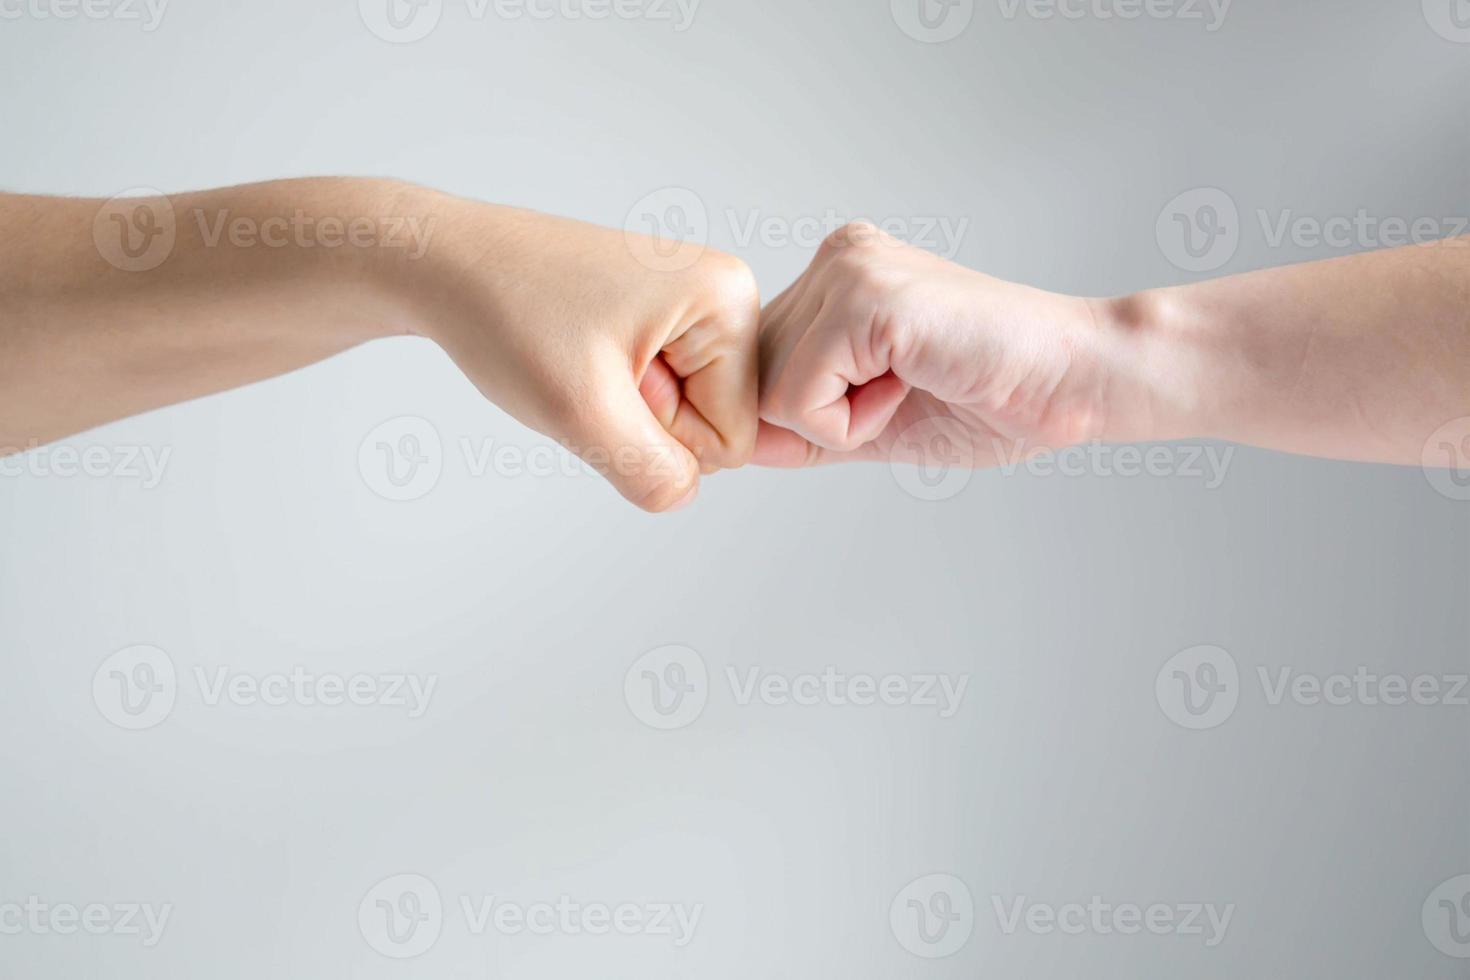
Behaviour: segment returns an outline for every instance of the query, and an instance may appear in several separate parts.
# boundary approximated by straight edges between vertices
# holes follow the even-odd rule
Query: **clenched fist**
[[[1084,442],[1154,442],[1203,437],[1341,459],[1463,468],[1470,386],[1470,239],[1463,238],[1147,291],[1112,299],[1082,299],[1001,281],[905,245],[869,225],[856,224],[832,236],[800,279],[765,310],[762,332],[761,432],[755,460],[768,465],[797,466],[830,461],[888,459],[897,462],[991,465]]]
[[[700,474],[747,463],[756,441],[759,295],[749,269],[735,258],[694,248],[671,266],[654,240],[526,211],[468,201],[396,180],[311,177],[169,196],[98,200],[0,195],[0,274],[0,456],[138,413],[270,378],[377,338],[414,333],[437,340],[485,395],[524,422],[571,447],[637,505],[652,511],[670,510],[694,498]]]
[[[802,277],[765,309],[762,336],[761,438],[756,460],[767,465],[797,466],[836,461],[890,459],[923,463],[927,442],[942,435],[969,465],[993,465],[1010,452],[1068,445],[1098,436],[1106,391],[1102,335],[1088,302],[996,280],[906,245],[868,224],[853,224],[830,237]]]
[[[742,261],[708,250],[686,268],[665,271],[650,240],[569,220],[440,196],[438,225],[428,269],[405,269],[424,334],[439,342],[486,396],[528,425],[563,442],[604,475],[634,504],[655,512],[680,507],[695,496],[700,474],[745,465],[756,440],[759,297],[754,278]]]

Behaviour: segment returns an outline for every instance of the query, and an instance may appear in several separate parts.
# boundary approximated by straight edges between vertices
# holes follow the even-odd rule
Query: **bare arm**
[[[1259,272],[1111,300],[1079,299],[1003,282],[907,246],[866,225],[845,229],[826,244],[801,279],[766,308],[762,332],[762,437],[757,459],[772,466],[898,457],[924,442],[903,434],[939,421],[949,442],[961,434],[974,465],[989,465],[1016,449],[1054,449],[1087,441],[1134,442],[1216,437],[1300,454],[1417,465],[1430,435],[1449,421],[1470,415],[1470,238]]]
[[[1426,437],[1447,421],[1470,414],[1470,237],[1264,271],[1148,293],[1105,304],[1124,359],[1140,366],[1137,389],[1148,389],[1150,397],[1122,407],[1113,423],[1123,437],[1170,438],[1201,435],[1316,456],[1418,465]]]
[[[395,199],[391,185],[328,180],[286,182],[123,203],[104,210],[104,201],[0,195],[0,445],[13,449],[46,442],[116,419],[278,375],[378,337],[409,330],[407,308],[375,272],[374,262],[395,259],[372,248],[304,247],[285,229],[288,245],[241,245],[238,230],[289,217],[298,209],[316,219],[381,216],[413,203]]]
[[[757,290],[748,268],[728,256],[700,249],[671,264],[650,240],[559,218],[470,201],[393,181],[328,178],[277,182],[162,198],[114,202],[0,195],[0,453],[28,448],[105,422],[279,375],[378,337],[419,333],[442,345],[486,396],[524,422],[569,445],[641,507],[662,511],[692,500],[700,473],[745,463],[755,441]]]

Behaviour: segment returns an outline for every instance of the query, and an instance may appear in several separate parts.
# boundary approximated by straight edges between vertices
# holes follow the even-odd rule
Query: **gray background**
[[[543,442],[480,400],[441,353],[422,342],[394,340],[254,388],[113,425],[72,444],[172,448],[166,480],[150,490],[127,478],[0,477],[0,902],[171,902],[174,915],[156,948],[124,935],[0,935],[0,977],[455,977],[1470,977],[1470,962],[1435,951],[1419,914],[1439,883],[1470,871],[1470,708],[1268,705],[1255,669],[1463,674],[1470,669],[1470,504],[1438,494],[1422,472],[1237,452],[1225,480],[979,474],[951,500],[915,500],[885,466],[809,473],[740,472],[710,482],[695,509],[664,520],[636,514],[596,479],[471,477],[456,448],[461,437],[527,448]],[[1241,212],[1238,249],[1221,274],[1357,250],[1270,246],[1256,212],[1437,218],[1470,214],[1470,46],[1436,33],[1418,2],[1237,2],[1218,31],[1179,18],[1041,19],[983,0],[960,37],[923,44],[900,30],[886,0],[704,0],[689,31],[651,20],[473,18],[462,0],[446,0],[439,28],[416,44],[390,45],[369,33],[352,2],[175,0],[154,32],[126,20],[0,19],[0,188],[106,197],[138,185],[175,190],[316,173],[384,174],[617,226],[640,198],[671,185],[694,191],[708,209],[711,244],[741,253],[772,297],[806,265],[807,248],[738,243],[725,214],[969,218],[959,260],[1003,277],[1099,296],[1204,277],[1173,266],[1155,226],[1169,200],[1195,187],[1223,188]],[[971,686],[954,718],[920,707],[738,705],[723,678],[726,665],[795,674],[831,664],[853,673],[963,673]],[[491,894],[515,901],[704,903],[696,938],[469,935],[456,899]],[[192,678],[195,667],[262,674],[301,665],[319,673],[412,672],[441,679],[429,709],[205,704]],[[1199,936],[1005,934],[991,903],[1089,901],[1235,904],[1226,941],[1210,949]],[[404,871],[429,876],[449,907],[440,939],[420,959],[385,959],[359,933],[357,906],[376,882]],[[130,733],[110,724],[92,698],[92,675],[111,653],[138,643],[161,647],[179,668],[178,704],[158,727]],[[375,425],[400,415],[429,419],[445,440],[444,478],[423,500],[390,504],[359,473],[358,447]],[[699,651],[712,677],[704,715],[680,731],[653,731],[624,703],[623,675],[645,651],[675,642]],[[1217,729],[1187,732],[1161,710],[1154,679],[1170,656],[1201,643],[1224,646],[1241,666],[1240,707]],[[964,880],[976,905],[972,936],[949,959],[915,958],[889,926],[889,904],[911,880],[935,872]]]

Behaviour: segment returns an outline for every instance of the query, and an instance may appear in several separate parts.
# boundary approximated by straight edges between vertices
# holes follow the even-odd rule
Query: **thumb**
[[[839,463],[879,461],[888,458],[876,442],[871,441],[850,452],[836,452],[812,443],[798,433],[761,421],[752,461],[755,466],[784,469],[821,466]]]
[[[694,455],[666,431],[631,378],[616,382],[596,399],[596,405],[575,435],[573,449],[590,466],[603,475],[630,502],[649,512],[665,512],[687,506],[697,495],[700,469]]]

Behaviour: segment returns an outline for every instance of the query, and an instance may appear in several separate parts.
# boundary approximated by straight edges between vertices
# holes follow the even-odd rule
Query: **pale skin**
[[[1420,465],[1430,436],[1451,421],[1470,415],[1470,237],[1277,269],[1106,300],[1064,296],[998,280],[905,245],[867,225],[853,225],[832,236],[800,279],[766,308],[762,332],[761,433],[755,461],[776,467],[889,458],[924,463],[928,440],[946,438],[946,451],[979,466],[1086,442],[1130,443],[1188,439],[1218,439],[1302,454],[1359,461]]]
[[[804,275],[761,314],[756,283],[743,262],[709,249],[671,254],[666,243],[522,210],[467,201],[395,181],[326,178],[276,182],[170,197],[176,239],[159,265],[139,271],[108,254],[109,215],[99,200],[0,195],[0,455],[55,441],[103,423],[283,374],[383,336],[422,335],[440,344],[489,400],[582,455],[634,503],[650,511],[677,509],[695,498],[700,476],[754,461],[776,467],[879,458],[924,462],[925,440],[904,438],[918,424],[941,420],[981,467],[1009,455],[1083,443],[1213,438],[1325,457],[1418,465],[1430,433],[1470,412],[1470,238],[1297,266],[1104,300],[1070,297],[996,280],[854,224],[830,238]],[[306,215],[368,230],[356,241]]]

